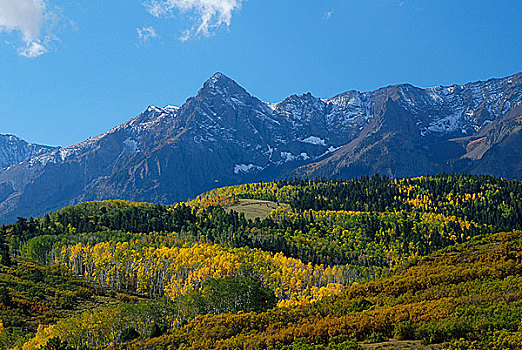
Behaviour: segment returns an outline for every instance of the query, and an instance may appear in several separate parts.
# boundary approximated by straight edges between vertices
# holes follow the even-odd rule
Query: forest
[[[119,201],[86,202],[35,218],[19,218],[15,224],[0,226],[0,349],[359,349],[392,339],[451,349],[519,349],[522,345],[522,181],[482,176],[443,174],[436,176],[400,179],[375,176],[343,181],[309,180],[298,179],[218,188],[183,204],[165,205]],[[262,217],[248,218],[236,203],[250,200],[271,201],[275,208]]]

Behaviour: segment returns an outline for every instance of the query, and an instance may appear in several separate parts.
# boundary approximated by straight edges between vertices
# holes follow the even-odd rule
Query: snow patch
[[[462,113],[460,110],[456,110],[454,114],[448,116],[434,121],[429,125],[427,129],[432,132],[439,133],[446,133],[455,132],[459,127],[459,123],[461,119]]]
[[[326,146],[325,140],[322,139],[316,136],[310,136],[302,140],[299,140],[300,142],[310,144],[317,145]]]
[[[335,146],[330,146],[327,151],[324,152],[324,153],[317,157],[318,158],[322,158],[324,156],[334,152],[342,148],[344,146],[333,147]]]
[[[270,103],[266,102],[266,105],[273,111],[275,111],[278,107],[279,103]]]
[[[137,141],[130,138],[127,138],[127,139],[123,141],[125,148],[125,150],[131,153],[135,153],[138,152],[138,145]]]
[[[273,148],[269,145],[267,143],[268,150],[266,154],[268,154],[270,162],[271,160],[272,162],[272,157],[274,149],[275,148]]]
[[[249,173],[253,171],[259,171],[265,169],[262,167],[258,166],[254,164],[235,164],[234,171],[235,174],[244,173]]]
[[[280,157],[281,155],[282,160],[281,162],[285,163],[298,160],[306,160],[310,159],[310,158],[307,153],[303,152],[298,155],[293,155],[292,153],[288,152],[280,152]]]
[[[230,100],[236,104],[245,106],[246,104],[242,101],[234,97],[230,97]]]
[[[171,105],[166,105],[168,106],[163,107],[163,110],[168,111],[166,112],[172,113],[176,112],[180,107]]]
[[[150,106],[147,108],[147,112],[162,112],[162,109],[159,108],[155,106]]]

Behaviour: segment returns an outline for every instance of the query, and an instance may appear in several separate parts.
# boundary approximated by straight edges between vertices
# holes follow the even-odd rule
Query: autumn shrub
[[[124,329],[121,334],[120,337],[121,342],[129,342],[140,337],[140,335],[136,330],[135,328],[131,327]]]
[[[409,320],[402,322],[398,323],[395,327],[395,331],[394,335],[396,339],[403,340],[413,340],[417,339],[416,336],[416,327],[415,323],[410,320]]]

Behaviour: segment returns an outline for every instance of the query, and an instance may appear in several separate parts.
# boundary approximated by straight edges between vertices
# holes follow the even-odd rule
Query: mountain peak
[[[217,72],[209,78],[205,83],[205,85],[209,84],[218,85],[218,86],[234,84],[234,85],[238,85],[235,81],[224,74],[220,72]]]
[[[226,79],[231,79],[224,74],[220,72],[216,72],[216,74],[215,72],[211,78],[210,78],[211,80]]]
[[[222,73],[217,72],[210,78],[205,82],[202,88],[199,93],[200,96],[216,95],[229,96],[241,96],[239,95],[249,96],[248,92],[242,87],[238,84],[232,79]]]
[[[34,144],[26,141],[15,135],[9,134],[0,134],[0,169],[16,164],[34,157],[51,151],[58,147],[56,147]]]
[[[12,140],[20,140],[22,139],[17,136],[12,134],[0,134],[0,138],[2,138]]]

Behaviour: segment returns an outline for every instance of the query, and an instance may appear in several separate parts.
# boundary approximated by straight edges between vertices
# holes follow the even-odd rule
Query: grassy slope
[[[441,345],[437,346],[429,346],[422,343],[422,341],[414,340],[398,340],[394,339],[389,341],[376,343],[366,344],[361,344],[363,349],[384,349],[391,350],[395,349],[406,350],[427,350],[436,348],[436,349],[441,347]]]
[[[243,213],[247,219],[254,219],[258,218],[262,220],[268,217],[273,209],[275,210],[280,207],[289,208],[291,207],[287,204],[279,203],[264,200],[248,199],[238,199],[235,203],[227,207],[228,210],[233,210],[239,213]]]

